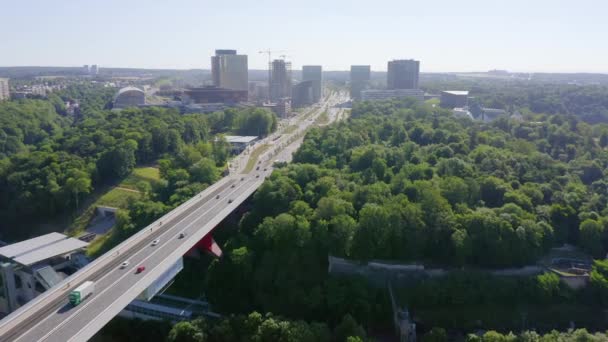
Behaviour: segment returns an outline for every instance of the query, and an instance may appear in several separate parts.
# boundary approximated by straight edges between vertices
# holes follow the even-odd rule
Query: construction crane
[[[282,53],[287,51],[273,50],[268,49],[266,50],[259,51],[259,53],[267,54],[268,56],[268,100],[270,103],[271,95],[271,69],[272,57],[272,53]]]

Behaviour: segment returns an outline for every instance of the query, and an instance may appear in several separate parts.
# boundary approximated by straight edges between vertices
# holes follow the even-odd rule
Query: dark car
[[[234,200],[230,199],[229,198],[228,203],[232,203],[233,201]]]
[[[137,274],[141,273],[145,270],[145,266],[141,265],[142,266],[137,267],[136,272]]]

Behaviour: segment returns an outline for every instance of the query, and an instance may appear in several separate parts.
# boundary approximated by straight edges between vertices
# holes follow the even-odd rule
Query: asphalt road
[[[125,301],[125,294],[143,283],[148,286],[151,281],[145,274],[164,271],[167,259],[171,257],[181,257],[176,252],[190,247],[214,228],[216,223],[237,207],[244,199],[262,183],[264,178],[272,172],[270,165],[276,158],[285,161],[291,160],[291,154],[301,145],[302,137],[287,143],[296,134],[302,132],[314,122],[303,120],[296,131],[273,142],[275,146],[259,159],[263,161],[259,171],[254,170],[250,174],[230,176],[217,187],[212,187],[200,194],[200,199],[195,203],[167,221],[156,227],[147,227],[150,231],[148,236],[124,253],[113,255],[113,260],[85,279],[95,281],[95,292],[76,307],[70,305],[65,295],[39,309],[35,315],[17,325],[0,337],[0,341],[28,342],[33,341],[54,341],[63,342],[71,340],[75,336],[89,336],[87,329],[91,329],[91,324],[103,326],[107,321],[99,319],[106,316],[113,317],[106,312],[112,304]],[[337,109],[330,108],[330,121],[337,119]],[[65,293],[81,284],[84,280],[77,283],[69,284],[69,288],[64,289]],[[147,269],[138,275],[136,270],[141,264]],[[327,102],[333,106],[339,99],[334,96]],[[121,270],[120,264],[128,260],[130,265]],[[311,116],[315,118],[323,112],[322,107]],[[152,241],[159,239],[158,246],[152,246]],[[191,241],[190,246],[185,246],[185,240]],[[179,239],[180,233],[185,233],[186,237]]]

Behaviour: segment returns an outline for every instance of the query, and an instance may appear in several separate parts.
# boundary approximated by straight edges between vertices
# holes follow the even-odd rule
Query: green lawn
[[[283,134],[290,134],[294,132],[297,128],[299,126],[295,125],[291,125],[287,127],[283,130]]]
[[[426,100],[425,103],[427,104],[434,105],[432,104],[436,105],[439,105],[440,103],[440,99],[436,98],[431,98],[433,99]]]
[[[266,144],[265,144],[258,147],[252,152],[245,168],[242,173],[247,173],[251,171],[257,163],[257,161],[260,155],[270,148],[270,145]]]
[[[143,181],[151,184],[160,181],[160,176],[159,169],[154,167],[140,167],[134,169],[132,173],[123,180],[119,185],[121,187],[137,190],[137,184]]]
[[[316,121],[316,124],[319,125],[324,125],[328,123],[329,121],[329,117],[327,111],[326,111],[319,115]]]
[[[141,195],[138,193],[118,188],[114,188],[106,193],[97,200],[93,205],[95,206],[99,205],[112,207],[123,208],[127,207],[130,200],[139,198]]]

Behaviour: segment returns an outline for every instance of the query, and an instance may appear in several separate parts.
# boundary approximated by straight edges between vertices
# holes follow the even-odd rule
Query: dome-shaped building
[[[145,103],[145,93],[141,89],[134,87],[126,87],[119,90],[115,96],[113,106],[115,108],[121,108],[132,107],[146,104]]]

